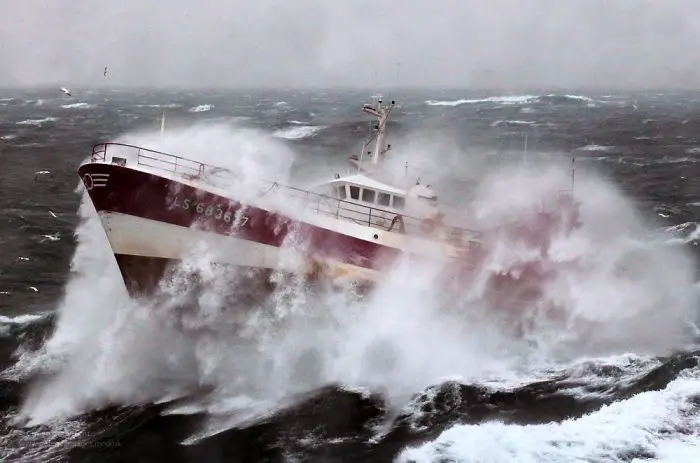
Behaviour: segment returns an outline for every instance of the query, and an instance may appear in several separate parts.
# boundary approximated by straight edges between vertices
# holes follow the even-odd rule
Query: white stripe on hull
[[[114,253],[119,254],[180,260],[188,255],[200,244],[204,244],[206,250],[215,252],[214,262],[228,265],[275,269],[280,267],[280,248],[232,236],[227,236],[116,212],[100,211],[99,215],[111,246]],[[318,261],[332,277],[343,277],[374,280],[378,275],[377,271],[326,259]]]

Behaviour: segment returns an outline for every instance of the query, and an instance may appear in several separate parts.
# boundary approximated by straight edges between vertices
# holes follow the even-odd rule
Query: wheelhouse
[[[406,206],[406,193],[402,190],[386,185],[362,175],[348,176],[350,177],[339,178],[324,185],[324,193],[333,198],[372,208],[387,210],[403,211]]]

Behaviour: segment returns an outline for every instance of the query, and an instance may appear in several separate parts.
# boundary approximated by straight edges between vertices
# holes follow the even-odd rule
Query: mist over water
[[[399,261],[372,294],[362,296],[351,287],[307,286],[301,277],[303,262],[292,237],[283,254],[288,270],[300,275],[282,281],[272,293],[254,304],[234,296],[245,287],[231,287],[231,271],[215,267],[217,251],[194,243],[181,268],[199,271],[210,284],[197,298],[197,312],[182,310],[183,303],[174,286],[164,282],[165,299],[147,306],[129,300],[96,213],[84,192],[80,210],[81,219],[71,277],[59,309],[56,329],[41,351],[21,359],[17,368],[25,374],[42,373],[47,376],[32,387],[21,411],[34,425],[114,404],[136,404],[213,388],[212,394],[189,405],[216,413],[237,412],[225,425],[215,419],[216,426],[225,428],[294,401],[294,396],[332,383],[382,393],[398,413],[417,391],[449,379],[507,385],[548,376],[548,371],[591,356],[606,356],[631,352],[661,356],[691,340],[688,327],[697,315],[692,262],[684,250],[661,241],[624,196],[602,178],[589,174],[575,183],[576,198],[582,203],[582,228],[551,243],[553,259],[580,263],[560,273],[547,290],[542,306],[532,306],[521,316],[530,320],[524,337],[515,335],[514,319],[498,308],[480,307],[473,301],[478,285],[454,297],[439,290],[440,269]],[[235,127],[196,127],[167,131],[162,139],[159,133],[126,134],[119,140],[171,152],[254,176],[277,178],[289,168],[295,154],[264,134]],[[506,166],[486,174],[474,197],[461,200],[464,209],[476,204],[476,215],[487,223],[508,222],[541,205],[543,199],[571,186],[570,172],[556,167]],[[523,261],[542,258],[532,249],[515,249],[504,241],[504,252],[493,255],[485,272],[509,271]],[[565,315],[553,323],[545,314],[548,303],[554,303]],[[228,146],[240,147],[233,156]]]
[[[261,130],[222,123],[201,123],[191,126],[173,130],[169,128],[163,134],[146,131],[124,135],[115,141],[138,146],[145,146],[151,149],[167,153],[175,153],[179,156],[215,166],[225,168],[245,177],[261,177],[272,181],[287,182],[296,154],[280,140]]]
[[[520,311],[476,303],[486,277],[499,272],[517,273],[523,262],[542,262],[540,250],[502,235],[476,285],[464,285],[456,295],[443,290],[445,269],[401,259],[369,294],[344,281],[307,283],[303,236],[290,235],[281,254],[286,272],[272,274],[277,287],[259,295],[262,285],[251,274],[214,265],[222,250],[195,242],[155,302],[134,302],[128,298],[99,219],[75,176],[75,164],[85,157],[94,138],[136,144],[228,168],[240,175],[216,177],[218,187],[232,194],[246,193],[245,176],[303,186],[345,171],[345,155],[358,153],[359,138],[366,133],[366,119],[347,117],[345,107],[364,102],[357,94],[342,98],[330,91],[320,96],[292,93],[262,97],[201,94],[129,97],[113,92],[80,92],[81,107],[41,93],[23,100],[0,99],[9,116],[0,125],[9,156],[20,153],[2,184],[10,193],[26,176],[49,167],[57,137],[70,133],[70,167],[65,182],[80,202],[75,251],[62,298],[48,304],[56,315],[33,343],[23,343],[0,379],[23,385],[1,443],[32,462],[66,451],[58,446],[89,446],[98,441],[130,443],[129,431],[148,436],[144,421],[164,437],[179,422],[178,436],[168,435],[183,462],[217,440],[243,454],[256,447],[280,449],[282,462],[328,451],[347,460],[370,451],[370,461],[475,461],[489,457],[496,461],[631,461],[651,454],[658,461],[689,461],[697,447],[697,333],[691,325],[698,317],[692,247],[698,231],[692,211],[696,190],[683,179],[693,176],[695,132],[691,103],[656,97],[642,101],[569,95],[557,103],[538,96],[418,95],[400,102],[390,140],[393,146],[385,171],[402,184],[406,160],[411,167],[408,182],[430,183],[453,209],[484,226],[503,224],[551,207],[560,191],[571,188],[571,156],[576,155],[575,198],[581,202],[581,229],[551,241],[547,255],[561,267],[540,302]],[[23,229],[26,235],[49,233],[75,211],[76,202],[57,210],[48,175],[32,181],[33,190],[45,192],[37,207],[14,199],[4,211],[12,221],[47,216],[47,220]],[[36,284],[39,296],[52,293],[26,261],[13,266],[24,281],[15,284],[2,273],[3,301],[28,301],[26,286]],[[43,260],[53,245],[37,238],[31,246],[8,244],[1,251]],[[640,130],[596,130],[601,119],[633,107],[623,122]],[[184,293],[178,286],[193,269],[207,283],[202,293]],[[1,333],[25,333],[18,319],[0,318]],[[167,107],[166,132],[160,137],[158,116]],[[76,225],[69,223],[60,235],[66,241]],[[612,179],[615,168],[627,177]]]

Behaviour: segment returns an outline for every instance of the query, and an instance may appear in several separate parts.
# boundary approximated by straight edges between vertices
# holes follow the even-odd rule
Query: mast
[[[395,101],[392,100],[390,104],[386,106],[382,106],[382,97],[376,95],[373,99],[373,105],[365,104],[362,111],[377,118],[377,123],[375,126],[376,134],[373,136],[376,138],[374,150],[370,154],[370,163],[375,165],[378,164],[380,157],[382,156],[391,149],[391,145],[386,143],[386,124],[391,111],[395,105]],[[368,143],[372,140],[370,139]]]
[[[575,162],[575,155],[572,156],[571,176],[571,195],[573,199],[574,194],[575,178],[575,167],[576,169]]]
[[[165,108],[162,113],[161,122],[161,130],[160,128],[161,139],[164,135],[165,121]]]
[[[380,159],[385,153],[391,149],[391,144],[386,144],[386,124],[392,109],[396,105],[393,99],[389,105],[382,106],[382,96],[372,96],[373,104],[364,104],[362,111],[375,117],[378,121],[370,123],[370,135],[363,144],[361,152],[359,156],[349,156],[348,161],[353,167],[357,168],[358,172],[363,171],[368,174],[374,171]],[[369,166],[363,166],[366,154],[369,158]],[[374,139],[375,145],[373,150],[367,149]]]

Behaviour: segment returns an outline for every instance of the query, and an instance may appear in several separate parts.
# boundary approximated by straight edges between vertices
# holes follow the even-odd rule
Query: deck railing
[[[259,196],[281,193],[285,199],[297,198],[306,209],[311,209],[320,214],[345,220],[380,230],[425,236],[433,233],[424,229],[424,220],[384,209],[356,203],[305,190],[268,181],[256,181],[260,188]],[[182,157],[133,145],[109,142],[95,145],[92,151],[91,162],[108,162],[121,165],[127,165],[134,162],[140,166],[161,170],[189,179],[195,179],[216,186],[208,176],[223,173],[236,174],[224,168],[216,167]],[[458,246],[471,246],[479,239],[479,232],[460,227],[440,226],[439,228],[445,239]]]
[[[433,232],[425,229],[425,220],[381,208],[360,204],[289,186],[281,185],[275,183],[273,188],[264,193],[272,195],[275,190],[286,199],[296,199],[305,210],[312,210],[318,214],[336,218],[384,231],[391,231],[416,236],[432,236]],[[467,246],[478,240],[481,235],[478,231],[457,227],[443,225],[435,229],[443,235],[443,238],[453,244],[460,246]]]
[[[128,154],[135,158],[137,165],[165,171],[177,174],[182,174],[190,176],[201,176],[209,166],[200,162],[158,151],[127,144],[110,142],[106,143],[98,144],[93,147],[91,158],[92,162],[107,161],[110,154],[112,157],[110,162],[120,164],[128,162],[129,158]],[[126,157],[119,156],[119,154],[126,154]]]

